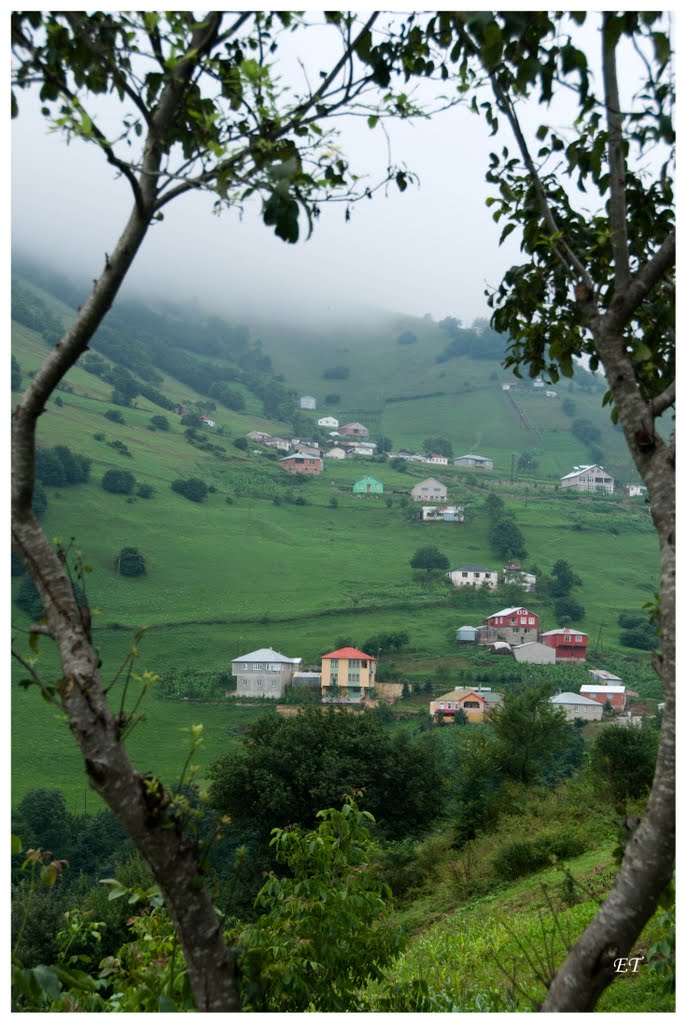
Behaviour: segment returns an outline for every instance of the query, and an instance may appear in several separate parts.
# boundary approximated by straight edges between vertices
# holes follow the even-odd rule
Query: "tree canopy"
[[[411,567],[417,569],[423,569],[428,572],[434,569],[443,570],[448,570],[450,564],[447,556],[442,553],[436,546],[428,545],[417,549],[410,561]]]

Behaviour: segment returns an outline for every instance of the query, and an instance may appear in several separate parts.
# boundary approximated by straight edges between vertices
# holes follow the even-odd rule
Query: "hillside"
[[[561,471],[586,458],[584,445],[570,432],[561,401],[522,391],[514,397],[532,428],[526,429],[501,384],[507,377],[496,360],[462,356],[434,362],[447,346],[446,332],[430,321],[383,317],[355,329],[330,325],[330,333],[238,327],[214,321],[194,323],[179,312],[145,310],[133,304],[113,313],[108,335],[70,373],[39,422],[38,446],[64,445],[91,460],[90,481],[72,486],[46,486],[45,531],[80,550],[93,571],[87,578],[88,602],[97,612],[94,633],[107,670],[113,673],[128,651],[136,628],[150,626],[141,646],[141,665],[163,675],[176,668],[222,672],[236,653],[268,645],[311,663],[344,636],[360,644],[379,632],[403,629],[410,635],[407,648],[381,660],[398,672],[443,679],[460,663],[454,632],[510,602],[499,593],[468,596],[455,592],[440,575],[414,572],[408,563],[419,546],[436,544],[454,566],[471,561],[498,569],[502,564],[489,545],[485,498],[496,492],[516,517],[529,551],[523,566],[546,574],[560,557],[568,560],[582,581],[574,596],[586,609],[581,623],[598,657],[628,654],[645,663],[647,655],[619,646],[619,612],[639,613],[657,589],[657,543],[643,500],[561,495],[554,488]],[[374,436],[388,435],[396,446],[420,447],[427,436],[448,439],[457,455],[472,448],[495,459],[494,473],[411,464],[396,469],[387,459],[328,461],[322,476],[306,480],[287,475],[264,450],[240,449],[233,444],[251,430],[304,432],[321,413],[297,410],[296,396],[306,392],[320,399],[336,391],[340,401],[324,408],[340,418],[363,419]],[[13,321],[13,351],[23,377],[38,368],[58,323],[69,322],[66,287],[20,277],[15,279],[15,314],[41,330]],[[429,474],[447,483],[449,500],[466,507],[465,524],[425,524],[409,518],[408,491]],[[600,430],[602,451],[619,453],[604,464],[620,475],[622,437],[608,424],[598,383],[583,372],[581,382],[564,382],[560,394],[571,392],[576,412]],[[125,470],[153,491],[150,497],[106,492],[100,483],[107,470]],[[178,402],[211,414],[217,425],[190,436],[172,407]],[[138,547],[146,560],[147,574],[134,579],[116,573],[117,553],[126,546]],[[175,479],[200,477],[211,489],[202,503],[190,501],[170,488]],[[512,453],[534,448],[538,468],[511,481]],[[384,484],[384,496],[353,497],[352,484],[368,472]],[[30,727],[34,694],[16,698],[15,735]],[[526,598],[548,628],[557,625],[550,599],[532,594]],[[217,379],[226,381],[233,409],[207,393]],[[113,403],[113,388],[143,387],[125,404]],[[345,362],[351,373],[347,379],[322,378],[323,371]],[[26,627],[27,614],[14,607],[16,626]],[[401,332],[412,331],[418,341],[399,345]],[[156,429],[151,419],[163,414],[170,429]],[[13,581],[15,598],[23,580]]]

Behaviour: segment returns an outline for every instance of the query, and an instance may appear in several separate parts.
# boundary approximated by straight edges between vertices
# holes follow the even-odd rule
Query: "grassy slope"
[[[512,487],[488,440],[505,435],[513,448],[525,447],[525,437],[515,441],[513,417],[504,424],[505,401],[491,363],[462,359],[439,365],[432,362],[446,340],[430,321],[408,322],[421,339],[418,345],[399,347],[394,340],[407,321],[378,320],[371,329],[343,332],[339,339],[286,331],[278,351],[264,332],[265,347],[290,384],[318,397],[329,390],[342,392],[342,405],[332,409],[340,419],[362,417],[366,408],[378,408],[377,427],[398,443],[419,444],[427,435],[450,436],[458,453],[472,445],[498,460],[494,475],[446,470],[431,472],[449,485],[449,497],[472,507],[475,514],[466,526],[410,523],[396,493],[429,475],[429,467],[411,466],[406,473],[366,461],[328,463],[324,475],[298,488],[284,472],[263,457],[234,450],[230,438],[260,427],[274,431],[284,426],[219,408],[213,416],[229,436],[209,436],[226,447],[230,460],[223,463],[187,444],[177,417],[170,413],[171,432],[149,431],[149,417],[161,410],[139,397],[136,409],[124,409],[125,426],[113,424],[102,416],[109,406],[110,386],[77,367],[67,377],[73,393],[60,392],[61,408],[52,401],[39,424],[39,444],[65,443],[93,459],[91,483],[73,488],[48,488],[49,506],[44,525],[49,536],[73,537],[94,571],[88,579],[90,604],[102,611],[96,622],[96,637],[108,672],[125,656],[132,634],[114,627],[152,626],[141,647],[144,666],[161,673],[177,666],[224,670],[237,651],[269,645],[310,662],[344,635],[361,642],[377,631],[408,629],[415,653],[395,660],[402,666],[428,671],[457,664],[453,635],[458,624],[481,621],[489,607],[464,609],[449,604],[450,590],[414,581],[408,562],[418,546],[437,543],[454,566],[468,560],[498,566],[488,547],[485,520],[478,507],[493,486],[516,512],[528,544],[531,561],[547,571],[558,557],[568,558],[585,583],[577,595],[588,611],[583,626],[595,638],[603,622],[604,649],[617,650],[616,611],[639,606],[651,597],[656,577],[656,542],[652,532],[636,532],[633,522],[642,506],[627,501],[612,516],[619,532],[610,534],[611,516],[595,512],[600,503],[557,499],[542,477]],[[45,761],[40,773],[31,767],[51,743],[26,743],[34,728],[32,695],[19,694],[15,706],[15,785],[22,791],[51,776],[69,788],[73,774],[71,755]],[[550,419],[540,443],[548,459],[569,458],[567,422],[553,402],[530,398],[532,423],[538,413]],[[99,485],[104,470],[126,468],[157,491],[149,501],[108,494]],[[13,347],[24,373],[36,368],[47,350],[39,335],[14,324]],[[140,546],[150,566],[147,577],[133,580],[115,576],[112,559],[123,545]],[[197,475],[218,487],[202,506],[192,503],[168,489],[173,478]],[[476,389],[457,402],[454,396],[385,404],[377,393],[383,384],[385,396],[463,388],[465,379]],[[349,492],[354,481],[367,472],[385,482],[386,496],[355,499]],[[167,751],[160,760],[171,768],[180,762],[178,735],[171,726],[159,735]],[[349,381],[322,381],[322,368],[344,362],[356,368]],[[199,399],[190,388],[168,378],[161,387],[174,401]],[[289,490],[306,497],[308,505],[273,504],[271,496]],[[93,434],[127,443],[134,458],[124,458]],[[577,414],[583,415],[588,398],[576,390]],[[586,516],[583,530],[573,528],[580,515]],[[510,447],[500,449],[510,470]],[[67,308],[56,304],[52,311],[67,317]],[[152,704],[149,714],[157,720],[160,706]]]

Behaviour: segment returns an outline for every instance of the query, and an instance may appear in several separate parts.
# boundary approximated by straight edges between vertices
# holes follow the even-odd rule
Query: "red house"
[[[323,469],[322,459],[308,454],[295,453],[278,460],[281,467],[291,473],[297,474],[318,475]]]
[[[560,628],[541,633],[539,639],[541,643],[555,648],[556,656],[556,661],[569,661],[585,662],[589,635],[573,629],[564,629]]]
[[[488,626],[496,630],[500,638],[511,644],[525,643],[536,639],[539,622],[539,617],[524,607],[514,607],[503,609],[489,616],[486,621]]]
[[[616,713],[622,713],[625,709],[627,701],[627,694],[626,687],[621,684],[607,686],[588,684],[580,687],[580,693],[588,698],[592,699],[604,705],[608,702]]]

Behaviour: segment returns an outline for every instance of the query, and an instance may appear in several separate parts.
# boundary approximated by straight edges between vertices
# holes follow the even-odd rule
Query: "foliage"
[[[613,724],[603,729],[592,744],[590,755],[590,763],[593,771],[607,782],[614,800],[622,802],[630,798],[639,798],[645,796],[651,786],[655,768],[658,745],[658,732],[649,725],[644,725],[640,728],[624,727]]]
[[[375,655],[380,650],[387,654],[400,650],[408,645],[409,641],[409,634],[405,631],[397,631],[393,632],[381,632],[367,639],[361,649]]]
[[[182,479],[174,480],[171,485],[172,490],[181,494],[189,500],[199,503],[203,502],[208,492],[208,487],[200,478],[190,478],[186,480]]]
[[[124,424],[125,422],[123,415],[118,409],[108,409],[104,414],[103,413],[104,417],[113,422],[119,424]]]
[[[157,429],[164,431],[169,431],[170,427],[169,421],[166,416],[158,414],[151,416],[150,420],[151,424]]]
[[[12,353],[11,360],[11,374],[10,379],[12,392],[21,390],[21,369],[16,356]]]
[[[341,365],[337,365],[333,367],[327,368],[321,374],[322,378],[326,379],[341,380],[348,379],[350,376],[350,370],[348,367]]]
[[[102,478],[101,483],[102,488],[110,493],[123,494],[130,494],[133,492],[136,482],[134,475],[128,471],[111,469],[106,471]]]
[[[502,772],[508,777],[527,784],[535,782],[541,775],[546,765],[551,762],[566,745],[569,737],[569,729],[563,712],[549,701],[553,689],[547,683],[529,687],[518,694],[507,694],[502,702],[489,713],[489,722],[496,737],[496,755]]]
[[[87,482],[90,474],[91,459],[73,452],[68,446],[59,445],[51,449],[36,448],[36,460],[35,467],[36,477],[42,484],[57,486],[68,486]]]
[[[554,602],[554,609],[557,622],[563,626],[574,623],[580,622],[584,619],[585,611],[584,607],[576,600],[570,597],[560,598]]]
[[[417,569],[423,569],[428,572],[434,569],[443,570],[448,570],[450,564],[447,556],[442,553],[436,546],[431,545],[427,545],[416,550],[410,561],[411,567]]]
[[[145,559],[139,549],[135,547],[128,546],[121,549],[114,561],[115,569],[118,575],[122,575],[130,577],[137,577],[145,574],[147,570]]]
[[[493,861],[493,866],[498,875],[508,881],[531,873],[559,858],[569,858],[578,856],[583,852],[584,846],[569,830],[552,827],[546,832],[542,832],[533,839],[517,839],[502,846]]]
[[[493,517],[490,521],[488,533],[489,544],[493,551],[504,560],[509,561],[515,558],[525,558],[527,554],[524,537],[513,516],[509,513],[498,517]]]
[[[238,935],[244,1009],[275,1012],[348,1012],[360,1009],[360,989],[367,980],[381,976],[382,968],[398,949],[398,939],[383,898],[390,894],[370,864],[371,844],[369,826],[375,822],[371,813],[359,810],[355,798],[348,796],[341,810],[318,811],[319,827],[314,831],[303,833],[297,828],[273,829],[271,842],[278,861],[289,873],[281,877],[271,872],[255,903],[264,911],[256,922]]]
[[[396,342],[400,345],[408,345],[417,343],[418,339],[416,334],[412,331],[406,328],[398,337]]]
[[[272,827],[294,822],[308,826],[314,822],[318,809],[341,798],[342,792],[364,788],[366,803],[385,833],[392,835],[420,833],[430,825],[441,806],[441,784],[433,748],[405,733],[389,734],[371,713],[349,714],[332,709],[308,708],[293,718],[276,718],[270,712],[248,728],[242,748],[217,759],[209,769],[211,803],[221,812],[229,814],[239,827],[249,827],[267,835]]]
[[[449,459],[453,459],[453,446],[450,440],[443,438],[428,438],[423,441],[423,449],[427,455],[431,455],[436,454],[444,456]]]

